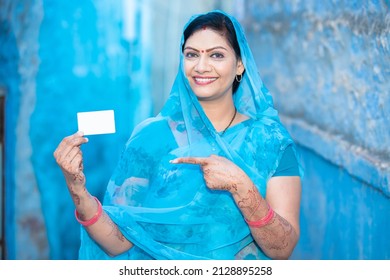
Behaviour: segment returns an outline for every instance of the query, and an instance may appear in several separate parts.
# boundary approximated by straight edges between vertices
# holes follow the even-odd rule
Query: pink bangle
[[[250,221],[246,219],[245,220],[249,226],[254,227],[262,227],[270,223],[274,216],[274,212],[272,208],[270,207],[268,203],[267,202],[268,208],[268,212],[265,217],[262,218],[256,221]]]
[[[99,200],[95,197],[94,198],[98,205],[98,209],[95,215],[90,219],[86,221],[84,221],[80,220],[77,210],[75,208],[75,215],[76,219],[81,225],[86,226],[84,227],[90,226],[97,222],[97,221],[100,217],[102,214],[102,210],[103,212],[102,206]]]

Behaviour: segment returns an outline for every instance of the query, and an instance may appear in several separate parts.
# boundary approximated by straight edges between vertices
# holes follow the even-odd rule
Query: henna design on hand
[[[259,240],[263,247],[270,250],[282,250],[286,249],[289,245],[290,236],[293,232],[292,226],[282,217],[275,213],[276,214],[272,222],[268,225],[258,229],[252,230],[252,234],[254,235],[255,239]]]
[[[73,174],[73,181],[76,183],[82,183],[84,181],[84,177],[79,173],[77,174]]]
[[[73,190],[70,190],[70,193],[73,199],[73,200],[76,205],[80,205],[81,201],[80,196],[76,194]],[[80,216],[82,219],[81,215]]]
[[[249,218],[254,215],[260,204],[262,199],[257,189],[254,184],[253,184],[247,193],[247,196],[236,202],[238,203],[239,208],[244,210],[245,209],[250,212],[248,216],[248,218]]]

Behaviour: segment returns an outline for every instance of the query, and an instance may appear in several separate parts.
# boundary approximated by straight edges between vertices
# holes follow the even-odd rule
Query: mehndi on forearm
[[[119,228],[112,220],[104,210],[101,217],[97,223],[91,226],[86,228],[86,230],[91,237],[98,243],[107,254],[111,256],[115,256],[120,254],[126,251],[132,247],[132,243],[128,241],[122,233]]]
[[[287,259],[291,254],[295,246],[298,239],[298,235],[292,226],[288,221],[272,210],[264,198],[260,194],[255,186],[253,184],[252,186],[243,196],[233,195],[233,196],[244,217],[247,221],[253,237],[258,246],[270,257],[274,259]],[[259,226],[251,226],[251,224],[256,224],[256,221]],[[264,225],[263,221],[267,222]]]

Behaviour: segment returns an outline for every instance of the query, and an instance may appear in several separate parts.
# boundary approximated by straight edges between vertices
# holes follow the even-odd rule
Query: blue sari
[[[248,115],[249,119],[230,128],[223,134],[217,132],[205,114],[198,100],[192,91],[183,69],[183,54],[181,54],[179,70],[169,97],[160,113],[155,117],[145,120],[136,127],[126,145],[117,167],[110,179],[104,199],[104,209],[120,229],[126,238],[134,244],[130,250],[113,258],[109,257],[88,235],[82,228],[79,259],[268,259],[252,238],[250,231],[240,211],[229,192],[212,190],[206,186],[199,166],[187,164],[170,164],[171,159],[186,156],[208,156],[215,154],[226,157],[245,171],[252,180],[263,197],[265,197],[267,180],[275,173],[285,149],[290,145],[295,149],[293,141],[279,120],[277,112],[273,107],[271,96],[263,84],[241,26],[236,19],[218,10],[229,17],[234,25],[242,56],[245,72],[238,88],[233,97],[236,108],[242,114]]]

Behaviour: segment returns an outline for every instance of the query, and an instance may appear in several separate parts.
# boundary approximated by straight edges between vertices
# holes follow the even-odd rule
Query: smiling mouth
[[[218,79],[216,78],[207,78],[195,77],[193,78],[196,84],[201,85],[206,85],[211,83],[215,81],[216,80]]]

